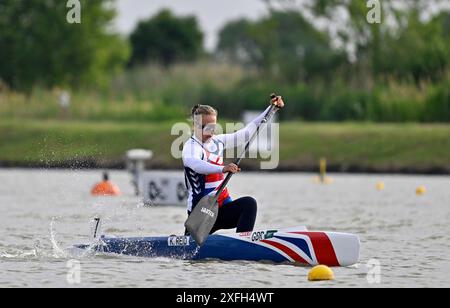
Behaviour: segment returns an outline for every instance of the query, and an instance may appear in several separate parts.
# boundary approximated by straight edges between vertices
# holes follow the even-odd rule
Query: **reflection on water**
[[[23,287],[44,286],[61,287],[70,286],[67,281],[67,260],[75,258],[81,262],[80,286],[151,287],[188,287],[194,285],[201,287],[276,287],[358,286],[362,287],[393,286],[450,286],[450,201],[450,177],[366,175],[332,175],[333,183],[327,186],[315,183],[313,174],[272,174],[244,173],[234,177],[229,185],[233,197],[252,195],[258,200],[257,228],[276,228],[305,225],[311,230],[325,230],[355,233],[361,236],[361,262],[354,267],[334,269],[336,281],[310,284],[306,281],[309,268],[289,265],[280,265],[246,262],[195,262],[176,260],[102,256],[90,253],[83,255],[68,255],[65,249],[75,243],[89,243],[93,241],[90,237],[93,217],[99,215],[103,218],[102,230],[109,234],[128,236],[181,234],[184,230],[185,209],[181,207],[144,207],[134,195],[129,176],[124,172],[111,172],[111,178],[122,190],[123,196],[116,198],[92,198],[89,194],[90,188],[101,176],[101,171],[0,170],[0,270],[0,286],[5,287]],[[380,283],[369,283],[373,268],[366,266],[375,260],[381,265]],[[427,188],[426,195],[416,196],[415,190],[421,184]],[[385,182],[385,188],[379,192],[375,185],[380,181]]]

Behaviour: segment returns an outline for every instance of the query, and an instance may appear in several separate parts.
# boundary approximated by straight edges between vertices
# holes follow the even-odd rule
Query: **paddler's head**
[[[217,121],[217,110],[210,106],[206,105],[195,105],[192,109],[192,113],[191,113],[193,121],[194,131],[194,135],[200,140],[204,143],[208,141],[214,135],[216,127]]]
[[[103,181],[109,181],[109,174],[107,172],[103,172]]]

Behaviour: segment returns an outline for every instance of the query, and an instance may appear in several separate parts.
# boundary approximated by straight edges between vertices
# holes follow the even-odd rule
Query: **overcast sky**
[[[195,15],[205,35],[205,47],[209,50],[214,49],[217,41],[217,33],[226,22],[242,17],[252,19],[256,19],[266,13],[266,8],[262,0],[257,0],[163,0],[117,0],[118,15],[116,19],[116,27],[118,31],[125,34],[129,34],[134,28],[137,22],[142,19],[145,19],[155,14],[164,8],[168,8],[178,15]]]

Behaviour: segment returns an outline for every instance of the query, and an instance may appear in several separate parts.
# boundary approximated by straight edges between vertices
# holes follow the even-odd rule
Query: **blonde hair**
[[[192,108],[191,113],[192,118],[194,121],[195,123],[195,118],[198,116],[209,115],[213,115],[217,116],[218,114],[217,110],[214,108],[208,105],[204,105],[198,104]]]

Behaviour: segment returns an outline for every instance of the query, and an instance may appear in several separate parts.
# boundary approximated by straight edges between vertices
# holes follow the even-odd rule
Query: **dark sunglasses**
[[[214,133],[216,129],[216,124],[208,124],[204,125],[201,125],[202,131],[205,132],[209,132]]]

